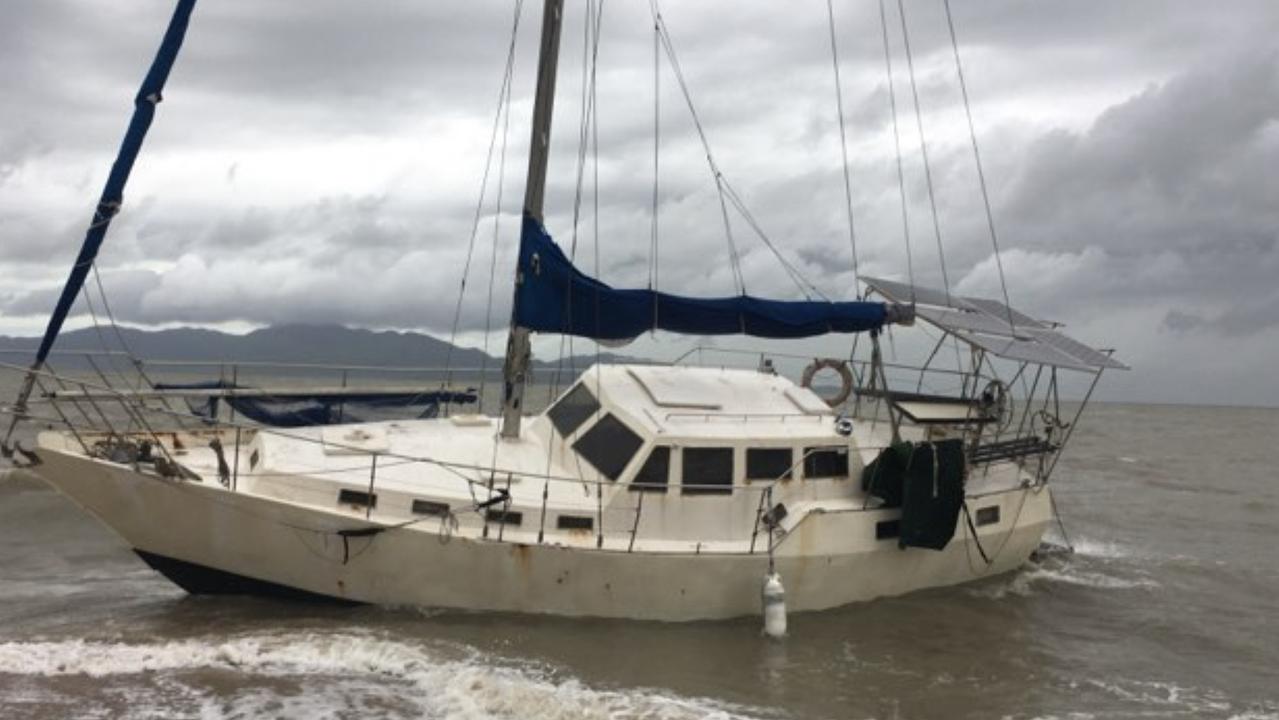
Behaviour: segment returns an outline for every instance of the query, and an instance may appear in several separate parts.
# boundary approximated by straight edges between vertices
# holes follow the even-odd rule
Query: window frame
[[[350,508],[369,509],[376,509],[378,501],[377,493],[347,488],[340,488],[338,493],[337,502],[339,506]]]
[[[607,412],[579,436],[572,446],[573,451],[600,474],[614,482],[620,479],[643,447],[645,442],[644,438],[613,413]],[[621,463],[611,462],[604,468],[597,460],[603,460],[608,458],[596,455],[594,460],[592,456],[596,451],[611,452],[623,439],[632,446]],[[613,431],[620,430],[624,434],[605,439],[601,445],[597,432],[605,432],[605,424],[614,424]]]
[[[586,531],[590,532],[594,530],[594,518],[590,516],[565,514],[558,514],[556,522],[556,529],[563,531]]]
[[[847,479],[851,477],[851,451],[847,445],[820,445],[804,447],[803,468],[803,475],[806,480],[811,479],[817,480],[828,479]],[[813,472],[820,467],[816,465],[818,458],[829,454],[842,458],[843,472],[830,474]]]
[[[791,480],[794,476],[795,464],[793,447],[745,447],[744,462],[744,478],[747,482],[756,481]],[[770,468],[766,474],[757,474],[753,473],[751,457],[753,453],[786,453],[784,472],[775,472]]]
[[[671,460],[673,446],[662,444],[654,444],[649,450],[648,454],[634,476],[628,481],[628,489],[632,491],[666,494],[670,488],[672,467]],[[664,471],[661,481],[651,480],[641,480],[652,461],[659,455],[665,455],[665,459],[662,464]]]
[[[602,407],[598,399],[583,382],[578,382],[545,410],[545,414],[557,432],[566,439],[578,431],[598,413]],[[589,399],[589,403],[579,403],[583,395]]]
[[[736,448],[732,447],[713,446],[681,447],[681,495],[732,495],[736,468]],[[714,453],[718,455],[722,454],[728,458],[727,482],[698,482],[690,485],[689,481],[690,477],[689,468],[690,459],[700,453]]]

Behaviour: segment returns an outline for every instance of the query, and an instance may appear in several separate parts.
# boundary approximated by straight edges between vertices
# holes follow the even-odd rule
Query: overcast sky
[[[240,331],[279,322],[330,322],[449,335],[513,20],[511,2],[205,0],[196,10],[184,48],[98,264],[119,320],[141,326],[204,325]],[[1279,5],[1274,2],[951,0],[1013,304],[1097,346],[1114,348],[1134,369],[1103,381],[1106,398],[1279,405],[1279,122]],[[9,0],[0,39],[0,334],[39,334],[70,265],[130,114],[132,96],[158,44],[173,3],[156,0]],[[854,296],[825,1],[779,3],[683,0],[662,8],[718,165],[783,254],[829,297]],[[598,259],[590,192],[578,233],[578,263],[614,285],[644,286],[649,278],[653,180],[653,37],[647,0],[606,1],[598,68]],[[907,14],[949,280],[961,293],[1000,295],[941,0],[908,0]],[[874,0],[839,0],[835,5],[861,270],[864,275],[905,278],[907,269],[878,5]],[[732,294],[734,287],[714,184],[667,62],[660,69],[661,155],[657,273],[661,289],[696,295]],[[508,314],[540,3],[528,2],[520,28],[489,348],[500,353]],[[568,0],[547,213],[548,229],[567,247],[571,241],[580,106],[584,2]],[[920,283],[942,282],[895,2],[889,15],[915,271]],[[490,185],[462,314],[462,341],[483,343],[495,207]],[[775,258],[735,214],[732,223],[749,293],[798,297]],[[671,358],[696,340],[648,336],[629,351]],[[847,337],[774,346],[802,353],[845,354]],[[535,346],[542,356],[559,352],[554,338]],[[721,346],[758,347],[751,340],[729,338]]]

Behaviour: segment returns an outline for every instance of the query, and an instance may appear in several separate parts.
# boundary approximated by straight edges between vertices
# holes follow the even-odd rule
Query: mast
[[[543,207],[561,30],[563,15],[563,0],[545,0],[544,5],[535,101],[533,113],[529,162],[523,213],[541,223],[543,219]],[[517,262],[511,324],[503,370],[503,412],[501,434],[502,438],[519,438],[525,384],[531,358],[530,331],[516,323],[516,309],[514,304],[518,302],[518,288],[522,280],[522,271]]]
[[[37,378],[67,317],[93,266],[112,219],[122,205],[124,188],[162,97],[162,91],[181,47],[196,0],[178,0],[161,44],[134,100],[134,111],[76,260],[49,320],[44,336],[14,405],[14,420],[0,447],[6,450],[18,422],[24,415]]]

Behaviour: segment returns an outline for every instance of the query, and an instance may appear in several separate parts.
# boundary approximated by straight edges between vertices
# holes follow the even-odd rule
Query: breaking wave
[[[1074,553],[1056,553],[1042,557],[1039,561],[1030,563],[1014,574],[998,582],[971,589],[971,593],[981,597],[999,599],[1010,596],[1026,597],[1032,595],[1037,587],[1047,584],[1062,584],[1102,590],[1123,590],[1156,588],[1161,586],[1134,560],[1142,559],[1139,553],[1118,543],[1081,538],[1074,541]]]
[[[972,593],[982,597],[997,599],[1011,596],[1030,597],[1037,587],[1046,583],[1058,583],[1096,589],[1113,590],[1158,588],[1160,584],[1148,578],[1123,578],[1099,572],[1089,572],[1067,567],[1063,568],[1032,567],[1019,572],[1009,579],[994,585],[971,589]]]
[[[1133,558],[1139,555],[1135,551],[1115,542],[1094,540],[1087,538],[1078,538],[1073,543],[1075,553],[1082,556],[1106,560],[1116,560]]]
[[[706,699],[681,697],[660,691],[595,689],[542,665],[494,659],[472,649],[407,643],[372,635],[348,633],[291,633],[276,635],[254,635],[223,639],[193,639],[150,644],[75,640],[0,643],[0,674],[43,677],[82,676],[109,681],[121,675],[163,680],[168,712],[205,718],[270,716],[301,717],[336,717],[357,709],[364,717],[495,718],[654,718],[662,720],[705,718],[728,720],[757,716],[760,712]],[[238,690],[232,694],[218,693],[219,684],[207,682],[207,675],[236,672]]]

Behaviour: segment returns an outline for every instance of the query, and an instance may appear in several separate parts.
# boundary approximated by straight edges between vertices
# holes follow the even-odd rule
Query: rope
[[[970,534],[974,541],[974,543],[987,567],[991,565],[993,561],[986,552],[977,533],[975,525],[966,499],[962,504],[962,508]]]
[[[1075,553],[1075,548],[1064,525],[1064,522],[1058,510],[1054,493],[1049,490],[1050,507],[1057,522],[1058,528],[1062,535],[1063,540],[1071,553]]]
[[[978,144],[966,82],[961,62],[951,8],[949,0],[943,0],[949,33],[954,57],[957,75],[968,125],[978,179],[998,272],[1010,328],[1016,328],[1000,253],[997,234],[985,175]]]
[[[911,304],[914,305],[916,300],[915,279],[905,184],[898,115],[885,4],[885,0],[879,0],[879,6],[884,53],[892,119],[902,222],[907,261],[908,276],[911,289]]]
[[[859,282],[860,278],[852,195],[842,91],[842,85],[839,64],[836,34],[836,25],[833,7],[833,0],[827,0],[832,66],[834,74],[836,102],[840,134],[842,165],[851,255],[855,289],[860,293]]]

